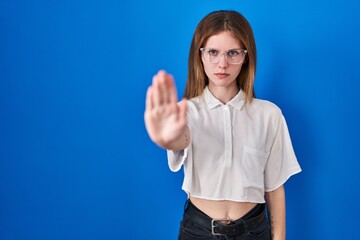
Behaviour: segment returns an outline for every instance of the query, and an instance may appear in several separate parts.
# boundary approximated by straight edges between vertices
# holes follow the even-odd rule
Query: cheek
[[[233,69],[235,75],[239,75],[242,69],[242,65],[238,66],[237,65],[235,69],[234,67],[234,71]]]
[[[203,65],[205,73],[208,77],[212,75],[213,71],[213,66],[212,66],[208,64],[203,62]]]

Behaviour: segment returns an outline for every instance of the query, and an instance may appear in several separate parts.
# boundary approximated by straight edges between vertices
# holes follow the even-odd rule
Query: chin
[[[220,79],[221,80],[212,81],[213,88],[214,87],[224,87],[228,88],[229,87],[234,87],[232,86],[236,87],[237,86],[234,81],[232,81]]]

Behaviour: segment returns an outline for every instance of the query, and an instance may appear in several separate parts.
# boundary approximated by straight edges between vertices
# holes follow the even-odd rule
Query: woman
[[[285,193],[283,185],[289,177],[301,171],[293,150],[286,123],[280,109],[272,103],[254,98],[254,80],[256,65],[256,48],[252,30],[247,20],[237,11],[217,11],[209,14],[198,24],[192,40],[189,57],[188,76],[184,99],[178,102],[175,85],[172,76],[163,71],[154,76],[152,86],[147,90],[145,117],[145,122],[150,138],[161,147],[167,149],[169,166],[172,171],[178,171],[184,164],[184,180],[182,188],[188,195],[178,239],[285,239]],[[269,213],[270,225],[265,213],[265,202]]]

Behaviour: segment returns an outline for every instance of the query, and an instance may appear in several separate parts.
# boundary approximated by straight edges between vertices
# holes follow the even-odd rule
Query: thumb
[[[183,98],[185,99],[182,99],[178,104],[178,118],[181,119],[186,119],[187,111],[188,108],[187,99]]]

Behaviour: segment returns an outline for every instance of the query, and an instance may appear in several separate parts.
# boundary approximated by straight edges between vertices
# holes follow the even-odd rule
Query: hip
[[[258,204],[242,217],[236,220],[222,219],[215,219],[210,217],[199,209],[188,199],[186,202],[184,212],[183,218],[181,222],[178,240],[190,240],[194,239],[211,240],[218,240],[222,239],[233,240],[271,240],[271,235],[269,225],[266,215],[265,204]]]

